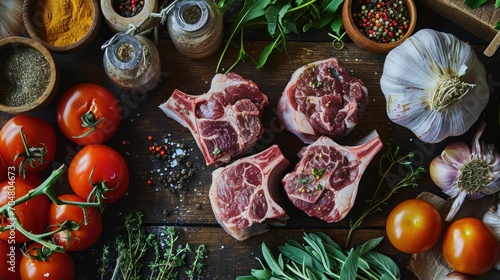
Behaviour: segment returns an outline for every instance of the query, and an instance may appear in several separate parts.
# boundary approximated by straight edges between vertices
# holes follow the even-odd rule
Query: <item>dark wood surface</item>
[[[126,159],[130,172],[131,185],[128,194],[119,201],[107,207],[104,212],[104,232],[98,243],[85,251],[72,254],[76,263],[78,279],[99,279],[98,272],[103,245],[111,245],[117,234],[123,233],[122,227],[124,216],[129,213],[139,211],[144,213],[145,224],[149,230],[157,232],[166,226],[175,225],[181,242],[189,242],[193,247],[204,243],[207,248],[207,256],[203,279],[233,279],[239,275],[249,275],[252,268],[259,268],[261,264],[255,259],[262,257],[260,248],[262,241],[274,249],[289,239],[299,240],[304,232],[325,232],[341,245],[345,244],[350,221],[357,219],[363,210],[364,202],[370,199],[379,179],[378,168],[379,153],[362,177],[355,205],[345,219],[337,223],[329,224],[316,218],[309,217],[295,208],[283,193],[284,207],[291,219],[284,228],[271,228],[269,232],[244,241],[238,241],[229,236],[217,223],[211,209],[208,195],[213,167],[205,166],[203,158],[188,130],[165,116],[158,106],[168,98],[175,88],[190,94],[201,94],[208,90],[220,52],[207,59],[193,60],[182,57],[175,49],[167,37],[163,36],[158,45],[162,68],[162,80],[156,89],[142,95],[131,95],[113,85],[104,73],[102,62],[103,51],[99,48],[111,35],[103,24],[99,35],[89,47],[75,54],[54,55],[60,71],[61,82],[58,96],[47,108],[34,114],[50,122],[58,133],[58,152],[54,165],[69,164],[72,157],[80,147],[70,142],[59,132],[55,118],[55,108],[58,98],[65,90],[79,83],[91,82],[103,85],[114,93],[121,102],[123,115],[122,123],[118,131],[106,144],[118,150]],[[363,81],[369,90],[369,105],[364,117],[350,134],[337,142],[350,146],[373,130],[377,130],[385,145],[391,138],[405,152],[415,152],[414,165],[428,167],[429,162],[450,142],[460,140],[470,144],[476,125],[464,136],[451,138],[442,143],[434,145],[422,143],[407,130],[391,122],[385,112],[385,100],[379,86],[385,55],[367,53],[348,42],[343,50],[337,52],[327,40],[303,39],[288,43],[288,53],[274,52],[265,67],[257,71],[251,61],[238,65],[233,71],[254,81],[269,98],[271,104],[265,109],[263,121],[266,132],[256,146],[254,151],[260,151],[276,143],[292,164],[288,171],[296,164],[298,150],[305,145],[296,137],[285,131],[279,131],[275,112],[277,102],[293,71],[305,64],[329,57],[338,57],[352,73]],[[440,30],[455,32],[459,38],[478,43],[474,47],[486,67],[491,88],[491,98],[484,116],[487,120],[488,126],[483,138],[487,142],[500,146],[498,120],[499,97],[496,91],[500,85],[500,56],[488,58],[481,54],[486,46],[478,39],[437,16],[430,11],[419,7],[419,12],[424,12],[430,16],[419,15],[419,28],[430,27]],[[149,153],[147,148],[153,144],[148,139],[149,134],[159,140],[166,133],[172,141],[186,144],[193,149],[190,158],[194,163],[194,175],[185,189],[172,191],[158,184],[163,162],[154,158]],[[375,237],[384,236],[385,217],[396,204],[426,191],[443,195],[426,174],[417,189],[406,189],[398,193],[377,213],[368,217],[362,227],[355,231],[349,246],[355,246]],[[406,268],[411,256],[397,251],[385,238],[378,250],[394,259],[399,265],[403,279],[415,279],[414,274]],[[249,42],[245,47],[248,52],[256,56],[267,43],[267,38],[259,39],[257,35],[255,40]],[[61,193],[71,192],[67,180],[63,177],[56,190]],[[223,65],[230,65],[236,53],[236,49],[230,49]],[[4,123],[11,115],[0,114],[0,123]],[[150,178],[155,182],[152,186],[146,183]],[[401,176],[397,171],[392,176]]]

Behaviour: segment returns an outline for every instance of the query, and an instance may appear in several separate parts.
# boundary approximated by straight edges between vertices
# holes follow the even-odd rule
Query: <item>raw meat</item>
[[[263,134],[262,115],[263,109],[269,104],[267,96],[263,94],[255,83],[234,73],[226,74],[217,74],[213,77],[210,89],[206,94],[196,96],[187,94],[176,89],[166,103],[159,105],[165,114],[189,129],[203,154],[207,165],[220,165],[228,162],[234,157],[250,149]]]
[[[212,183],[209,193],[212,209],[218,222],[226,232],[238,240],[243,240],[268,231],[268,225],[279,226],[284,226],[289,217],[281,206],[281,199],[279,193],[281,176],[285,169],[290,165],[288,160],[283,156],[278,146],[274,145],[264,151],[254,155],[239,159],[226,167],[216,169],[212,175]]]
[[[293,172],[285,175],[282,182],[289,198],[295,206],[311,216],[320,218],[330,223],[339,221],[344,218],[353,206],[357,193],[359,181],[368,165],[383,145],[376,131],[373,131],[354,147],[342,146],[325,136],[321,136],[317,141],[310,145],[301,149],[298,155],[300,159]]]
[[[368,102],[368,90],[358,78],[352,77],[338,59],[333,58],[311,63],[300,68],[295,71],[282,94],[278,106],[278,116],[283,127],[297,136],[305,143],[311,144],[321,136],[324,135],[336,140],[349,133],[361,118],[365,112]]]

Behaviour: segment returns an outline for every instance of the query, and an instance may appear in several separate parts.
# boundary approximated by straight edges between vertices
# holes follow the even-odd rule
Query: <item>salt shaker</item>
[[[187,57],[195,59],[208,57],[214,53],[221,45],[223,38],[223,21],[221,13],[219,9],[213,0],[181,0],[176,3],[174,7],[170,12],[168,18],[167,26],[170,37],[178,51]]]
[[[103,60],[105,71],[109,78],[118,86],[136,93],[144,93],[155,88],[160,79],[160,73],[161,69],[159,53],[155,45],[146,37],[139,34],[134,36],[126,33],[118,33],[104,46],[105,52]]]

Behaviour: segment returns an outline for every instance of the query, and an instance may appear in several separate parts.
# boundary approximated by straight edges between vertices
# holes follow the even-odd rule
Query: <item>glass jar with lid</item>
[[[105,47],[105,52],[103,60],[105,71],[108,76],[114,83],[122,88],[138,93],[144,93],[155,88],[160,79],[161,66],[158,50],[151,40],[144,36],[139,34],[134,36],[126,33],[117,33]]]
[[[170,36],[177,50],[184,55],[190,58],[198,59],[207,57],[213,54],[221,45],[223,38],[223,21],[221,13],[214,0],[181,0],[176,3],[174,7],[170,12],[168,16],[167,28]]]

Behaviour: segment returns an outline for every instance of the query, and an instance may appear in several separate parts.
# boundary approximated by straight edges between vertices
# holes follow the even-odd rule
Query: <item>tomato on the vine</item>
[[[115,150],[108,146],[100,144],[92,144],[84,147],[75,155],[71,162],[68,170],[69,182],[72,189],[78,196],[90,202],[95,202],[99,200],[104,204],[108,204],[116,201],[122,197],[128,191],[129,183],[129,174],[127,165],[123,157]]]
[[[62,224],[67,223],[76,225],[75,229],[59,231],[51,236],[56,245],[60,245],[67,251],[77,251],[85,249],[94,244],[99,238],[102,232],[103,226],[103,222],[101,214],[98,209],[90,206],[82,207],[74,205],[64,204],[59,205],[52,203],[49,208],[48,222],[49,226],[49,230],[57,230]],[[61,200],[75,202],[85,202],[85,200],[74,194],[65,194],[58,197]]]
[[[112,93],[105,88],[99,85],[90,83],[83,83],[75,86],[67,90],[63,95],[59,101],[57,109],[57,122],[63,134],[72,141],[80,145],[96,144],[105,142],[115,133],[118,128],[121,121],[121,111],[119,102]]]
[[[8,242],[23,243],[31,240],[17,229],[15,220],[8,217],[9,214],[14,214],[22,228],[33,234],[40,234],[45,231],[47,224],[47,218],[49,206],[49,200],[47,196],[43,194],[32,198],[14,207],[11,206],[15,200],[25,195],[36,187],[33,180],[28,179],[23,179],[20,177],[10,178],[0,183],[0,207],[6,207],[6,215],[0,213],[0,227],[10,229],[0,233],[0,239]]]
[[[21,279],[26,280],[35,280],[50,279],[59,280],[63,279],[68,280],[74,279],[75,273],[74,263],[72,258],[69,253],[51,252],[38,243],[32,243],[26,250],[21,260],[20,267],[20,271]]]
[[[410,199],[402,202],[393,209],[386,220],[386,233],[391,243],[399,250],[406,253],[419,253],[427,250],[433,247],[437,242],[440,236],[442,227],[442,222],[440,214],[434,206],[428,202],[420,199]]]
[[[0,131],[0,153],[7,166],[15,166],[20,174],[41,171],[53,161],[56,153],[56,135],[54,129],[49,123],[41,119],[35,117],[24,115],[19,115],[12,118],[5,123]]]
[[[477,275],[483,274],[493,268],[500,256],[500,247],[499,243],[491,229],[482,221],[476,218],[469,217],[463,218],[452,223],[447,230],[444,236],[442,247],[443,256],[448,264],[455,270],[466,274]]]
[[[13,244],[9,244],[1,239],[0,242],[0,279],[19,280],[20,278],[19,267],[22,256],[22,253],[18,247]]]

